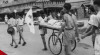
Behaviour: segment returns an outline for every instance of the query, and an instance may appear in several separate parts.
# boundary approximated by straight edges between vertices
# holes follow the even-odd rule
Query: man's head
[[[71,8],[71,4],[69,3],[65,3],[63,7],[65,9],[63,10],[69,11]]]
[[[96,10],[100,9],[100,0],[94,0],[93,4],[94,2],[94,6]]]

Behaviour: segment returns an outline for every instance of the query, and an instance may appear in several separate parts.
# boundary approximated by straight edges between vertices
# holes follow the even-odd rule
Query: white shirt
[[[97,15],[91,15],[90,18],[89,24],[93,25],[100,28],[100,10]]]
[[[18,25],[23,25],[24,23],[24,19],[22,18],[23,19],[18,18],[17,22],[18,20]]]
[[[40,16],[39,18],[38,16],[38,20],[40,23],[44,23],[44,19]]]
[[[12,25],[10,26],[15,26],[17,24],[15,19],[14,18],[10,18],[8,21],[8,24]]]

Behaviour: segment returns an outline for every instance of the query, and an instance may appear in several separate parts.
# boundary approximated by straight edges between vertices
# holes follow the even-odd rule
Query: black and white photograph
[[[100,55],[100,0],[0,0],[0,55]]]

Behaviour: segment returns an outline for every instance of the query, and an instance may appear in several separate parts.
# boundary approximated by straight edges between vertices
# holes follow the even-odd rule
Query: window
[[[2,2],[5,4],[9,3],[8,2],[7,0]]]

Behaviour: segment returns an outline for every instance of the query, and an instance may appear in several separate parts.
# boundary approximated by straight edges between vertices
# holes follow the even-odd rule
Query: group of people
[[[7,22],[8,26],[8,30],[7,28],[8,35],[9,33],[12,37],[12,41],[10,45],[13,46],[14,46],[14,48],[17,48],[19,43],[20,44],[21,44],[21,40],[23,40],[23,42],[22,46],[26,45],[26,42],[23,37],[23,30],[24,20],[23,16],[19,15],[16,15],[14,18],[13,14],[11,17],[10,15],[10,20],[9,18]],[[19,33],[19,40],[18,45],[15,39],[15,34],[18,33]],[[15,46],[14,45],[15,43]]]
[[[38,17],[38,22],[41,23],[47,22],[51,19],[57,20],[57,16],[56,16],[55,12],[50,13],[49,16],[42,11],[41,11]],[[39,26],[40,34],[43,42],[44,48],[43,49],[44,51],[47,50],[46,42],[45,37],[45,36],[47,33],[47,29],[43,27],[40,25]]]
[[[92,35],[92,38],[94,50],[95,54],[94,52],[95,55],[100,55],[100,35],[96,33],[100,32],[99,31],[100,25],[100,0],[94,0],[93,3],[94,4],[90,7],[88,8],[91,10],[91,14],[89,20],[88,21],[88,25],[86,30],[81,37],[80,35],[79,37],[78,31],[77,20],[75,16],[75,15],[70,12],[71,8],[72,7],[70,3],[65,3],[63,7],[63,11],[62,9],[60,15],[61,15],[61,19],[62,18],[64,23],[61,28],[59,32],[58,36],[59,38],[59,36],[63,31],[63,41],[64,47],[65,55],[71,55],[71,40],[72,40],[76,39],[74,38],[77,37],[77,40],[81,40],[79,38],[80,36],[82,40],[83,39],[88,36]],[[47,50],[46,42],[45,39],[45,35],[47,32],[46,28],[44,28],[41,26],[39,26],[39,28],[42,32],[41,33],[42,41],[43,39],[44,49],[42,50]],[[55,17],[51,16],[46,17],[48,16],[44,17],[46,16],[42,17],[43,15],[39,17],[39,20],[40,24],[42,21],[45,22],[49,19],[51,19],[48,17],[53,17],[55,20]]]
[[[59,30],[58,36],[58,38],[63,31],[63,40],[65,55],[71,55],[71,40],[75,40],[75,37],[77,37],[77,40],[81,40],[78,38],[80,37],[78,33],[77,19],[75,18],[77,18],[73,12],[70,12],[71,8],[72,7],[70,3],[65,3],[63,7],[63,10],[61,10],[60,14],[58,14],[64,23],[61,27],[60,32]],[[88,36],[92,35],[93,43],[95,54],[96,55],[100,55],[100,40],[99,42],[100,38],[100,35],[96,33],[99,31],[100,25],[100,0],[94,0],[93,4],[94,2],[94,4],[91,8],[90,6],[91,11],[92,11],[94,12],[90,15],[90,19],[88,21],[88,25],[87,29],[83,34],[81,37],[83,39]],[[23,29],[24,21],[25,21],[23,17],[19,15],[16,15],[16,17],[11,16],[9,20],[7,21],[8,27],[7,31],[12,37],[12,41],[10,45],[11,45],[12,47],[14,42],[15,44],[14,48],[17,48],[19,43],[20,44],[21,44],[21,40],[23,40],[23,44],[22,44],[23,46],[26,45],[26,42],[23,37]],[[42,12],[40,12],[40,14],[38,16],[38,22],[40,23],[47,22],[51,19],[53,19],[57,20],[57,18],[55,14],[56,13],[51,13],[49,14],[51,15],[47,16],[48,15]],[[41,38],[43,42],[44,47],[43,50],[47,50],[46,42],[45,37],[45,36],[47,33],[47,29],[45,28],[40,25],[39,26],[39,27]],[[18,32],[19,34],[19,40],[18,45],[15,39],[15,33]]]

